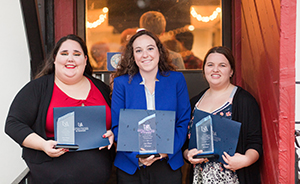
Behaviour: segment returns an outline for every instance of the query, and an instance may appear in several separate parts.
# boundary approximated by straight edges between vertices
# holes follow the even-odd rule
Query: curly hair
[[[73,34],[69,34],[69,35],[63,37],[58,41],[50,54],[49,58],[46,60],[42,68],[39,73],[34,77],[37,78],[38,78],[48,74],[51,74],[55,72],[55,68],[54,63],[57,53],[59,49],[64,42],[68,40],[72,40],[78,42],[80,45],[84,53],[84,54],[87,58],[86,65],[84,73],[91,75],[93,70],[92,71],[92,67],[89,61],[88,52],[86,44],[83,39],[78,36]]]
[[[160,74],[165,76],[168,75],[169,70],[170,71],[174,71],[175,69],[174,65],[172,63],[171,58],[170,60],[168,51],[163,45],[157,36],[151,32],[150,32],[146,30],[143,30],[139,31],[134,35],[131,38],[126,46],[126,47],[122,55],[121,60],[118,64],[117,70],[113,77],[114,78],[118,77],[119,76],[128,74],[130,77],[129,82],[129,84],[133,76],[139,72],[139,69],[135,61],[133,50],[133,42],[139,37],[143,35],[146,35],[152,38],[155,42],[159,52],[159,60],[158,67]]]

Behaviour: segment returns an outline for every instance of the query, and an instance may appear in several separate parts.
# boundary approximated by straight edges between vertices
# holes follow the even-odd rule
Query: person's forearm
[[[248,149],[245,154],[246,158],[247,156],[247,162],[246,160],[244,168],[245,167],[247,167],[251,165],[256,162],[259,158],[259,154],[256,150],[252,149]]]
[[[37,150],[41,150],[42,151],[44,150],[44,146],[45,140],[41,137],[35,133],[32,133],[28,135],[24,140],[22,144],[25,147]]]
[[[187,157],[188,153],[188,149],[186,149],[185,151],[184,149],[183,155],[186,160],[188,160],[188,155]]]

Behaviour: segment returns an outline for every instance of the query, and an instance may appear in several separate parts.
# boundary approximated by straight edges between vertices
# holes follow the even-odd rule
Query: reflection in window
[[[86,0],[86,40],[89,51],[90,60],[93,67],[98,70],[106,70],[106,52],[121,52],[126,42],[139,26],[139,19],[142,14],[148,11],[159,11],[165,16],[166,22],[165,32],[159,36],[161,40],[169,50],[180,53],[185,61],[193,60],[195,56],[202,61],[206,53],[212,46],[222,45],[221,10],[221,4],[220,0],[143,0]],[[195,68],[196,64],[192,62],[185,68]]]

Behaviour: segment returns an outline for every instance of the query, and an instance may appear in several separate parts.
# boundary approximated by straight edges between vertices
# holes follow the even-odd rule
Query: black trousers
[[[142,167],[136,171],[133,175],[131,175],[119,169],[117,169],[117,178],[118,184],[181,184],[182,182],[182,177],[181,170],[180,168],[174,171],[171,168],[165,159],[163,159],[155,162],[150,166],[146,167]]]

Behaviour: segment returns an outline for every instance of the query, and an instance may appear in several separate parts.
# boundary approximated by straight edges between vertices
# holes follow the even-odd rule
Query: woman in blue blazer
[[[142,30],[133,35],[130,40],[125,49],[117,70],[114,76],[112,98],[112,130],[115,135],[115,141],[118,142],[118,129],[120,109],[139,109],[176,111],[174,148],[173,154],[166,154],[160,153],[160,157],[155,157],[152,155],[146,158],[136,158],[137,152],[126,152],[118,151],[114,163],[117,168],[117,173],[118,183],[153,183],[157,184],[162,183],[181,183],[181,174],[180,167],[184,164],[181,149],[185,141],[190,113],[190,109],[189,98],[186,83],[182,73],[176,72],[168,56],[168,52],[163,46],[159,39],[155,35],[148,31]]]

